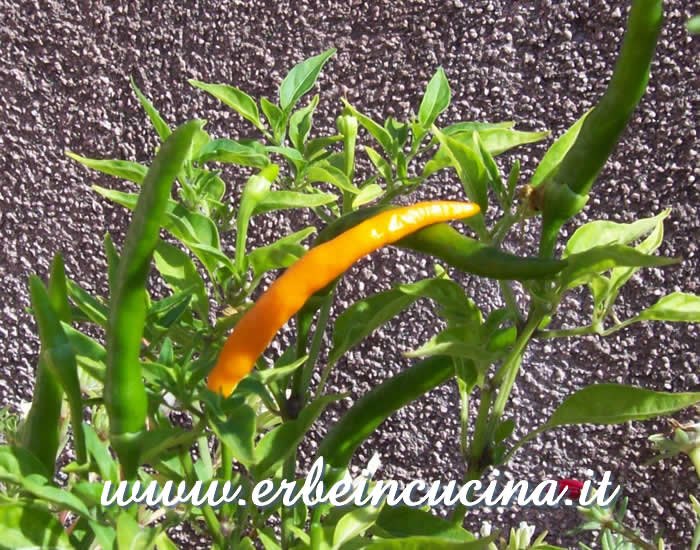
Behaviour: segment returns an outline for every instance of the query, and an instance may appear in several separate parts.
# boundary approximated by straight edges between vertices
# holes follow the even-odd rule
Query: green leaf
[[[178,248],[161,240],[156,247],[154,254],[155,265],[162,277],[175,293],[179,293],[189,289],[192,293],[192,307],[199,315],[202,320],[208,323],[209,315],[209,301],[205,285],[194,264],[188,255]]]
[[[245,119],[252,123],[257,128],[262,130],[262,124],[257,106],[253,98],[241,90],[232,86],[221,84],[214,84],[206,83],[189,78],[188,82],[193,86],[200,88],[219,100],[223,103],[237,112]]]
[[[171,134],[171,131],[167,124],[149,100],[139,89],[136,85],[132,76],[131,81],[131,85],[144,110],[151,121],[162,142]]]
[[[644,311],[635,318],[638,320],[651,320],[681,322],[700,322],[700,297],[693,294],[679,292],[675,292],[661,298],[652,306]]]
[[[80,310],[94,323],[105,328],[108,312],[108,308],[104,303],[93,297],[86,291],[73,281],[69,280],[67,282],[69,294]]]
[[[215,248],[219,247],[219,236],[216,227],[211,219],[199,213],[187,210],[184,206],[172,200],[168,200],[166,208],[166,220],[163,225],[169,232],[184,244],[188,242],[196,242],[209,245]],[[131,210],[135,209],[139,195],[135,193],[125,193],[93,185],[92,189],[102,196]]]
[[[561,136],[552,144],[540,161],[530,181],[531,187],[537,187],[550,178],[557,170],[564,157],[576,140],[583,124],[586,118],[593,109],[589,109]]]
[[[274,269],[285,268],[290,266],[306,253],[306,248],[299,244],[310,235],[316,232],[316,227],[309,227],[286,236],[267,246],[258,248],[250,252],[247,257],[248,264],[253,270],[253,277],[257,278],[263,273]]]
[[[314,164],[308,168],[306,175],[309,183],[320,182],[328,183],[337,187],[341,190],[350,193],[355,194],[359,193],[359,189],[349,181],[348,177],[343,171],[324,160]]]
[[[433,132],[442,146],[444,147],[452,162],[465,189],[465,191],[469,199],[477,203],[481,207],[481,212],[485,213],[488,205],[487,184],[487,175],[486,168],[480,154],[454,138],[446,135],[433,126]]]
[[[358,119],[360,123],[377,141],[382,147],[387,155],[392,159],[396,156],[397,148],[392,136],[391,135],[388,130],[378,124],[368,117],[360,113],[343,98],[342,100],[345,106],[345,109]]]
[[[264,146],[258,142],[250,140],[249,142],[237,141],[226,138],[219,138],[209,142],[199,150],[195,159],[192,159],[202,163],[214,161],[225,163],[231,163],[259,168],[265,168],[270,162]]]
[[[520,131],[502,128],[492,128],[479,131],[479,134],[485,148],[491,155],[496,156],[518,146],[539,141],[549,136],[549,131],[536,132]],[[455,136],[459,142],[460,138],[459,134]]]
[[[562,255],[565,258],[571,255],[583,252],[598,246],[615,244],[626,245],[646,235],[659,226],[670,213],[672,209],[666,209],[654,217],[640,219],[632,223],[619,223],[603,220],[590,222],[578,228],[570,238]]]
[[[153,548],[155,544],[156,538],[158,532],[154,529],[149,527],[141,527],[138,521],[125,511],[121,511],[118,516],[117,521],[117,531],[116,535],[117,547],[120,550],[149,550]]]
[[[555,411],[544,427],[546,429],[569,424],[616,424],[634,420],[644,420],[670,414],[700,402],[700,392],[673,393],[654,391],[638,387],[615,384],[595,384],[582,389],[567,398]]]
[[[282,550],[282,547],[278,544],[276,535],[272,529],[268,527],[264,527],[257,530],[258,537],[262,543],[265,550]]]
[[[466,121],[461,122],[450,125],[442,129],[442,132],[447,135],[451,135],[459,133],[464,133],[477,131],[480,132],[491,129],[510,129],[515,125],[515,121],[507,121],[496,123]]]
[[[95,159],[84,157],[66,150],[65,155],[91,169],[97,170],[103,173],[131,181],[141,185],[147,172],[147,167],[135,162],[121,160]]]
[[[92,426],[83,422],[83,428],[85,433],[87,450],[89,455],[92,459],[98,470],[103,481],[111,481],[116,484],[119,480],[119,475],[118,466],[116,462],[112,457],[105,443],[102,442]]]
[[[293,113],[290,118],[289,125],[289,137],[292,142],[298,151],[303,155],[304,149],[304,145],[307,139],[312,126],[313,113],[319,102],[319,96],[317,93],[307,106]]]
[[[313,401],[306,406],[295,420],[288,421],[273,429],[262,438],[255,449],[255,465],[253,469],[256,479],[260,480],[270,476],[280,467],[286,458],[298,445],[315,420],[329,404],[345,397],[345,395],[332,394],[323,396]]]
[[[310,161],[325,153],[327,147],[338,141],[343,140],[344,135],[335,135],[333,136],[327,136],[311,139],[306,144],[304,155],[306,159]]]
[[[409,352],[404,352],[404,357],[426,357],[439,355],[491,362],[498,360],[503,354],[489,351],[486,346],[487,342],[482,342],[481,345],[464,341],[465,328],[460,326],[446,329],[439,333],[430,340],[417,349]]]
[[[377,151],[372,148],[368,146],[364,146],[365,151],[369,158],[380,174],[389,185],[393,180],[393,175],[391,166]]]
[[[442,540],[427,536],[412,536],[412,537],[389,539],[374,542],[365,547],[364,550],[424,550],[429,547],[432,550],[487,550],[494,537],[492,536],[469,542],[461,542]]]
[[[388,131],[392,138],[392,140],[396,145],[397,149],[402,148],[408,139],[409,131],[409,124],[396,121],[393,117],[389,116],[385,121],[384,128]]]
[[[484,144],[480,137],[479,133],[475,131],[474,138],[475,150],[479,152],[482,158],[488,177],[488,183],[498,199],[499,203],[504,210],[508,209],[507,195],[506,190],[501,177],[499,169],[493,157]]]
[[[0,549],[5,550],[30,549],[74,550],[60,521],[44,506],[37,504],[1,503],[0,508],[0,530],[3,534],[0,538]]]
[[[334,47],[320,54],[307,59],[292,68],[281,84],[279,91],[280,105],[283,110],[288,113],[302,96],[311,90],[322,68],[329,58],[337,51]]]
[[[469,542],[476,540],[474,536],[460,526],[458,526],[427,511],[406,506],[399,506],[395,507],[385,506],[382,510],[376,522],[376,526],[379,530],[378,534],[382,536],[399,537],[424,536],[439,540],[457,542]]]
[[[384,189],[376,183],[370,183],[361,187],[360,191],[354,198],[351,205],[353,210],[358,208],[380,197],[384,194]]]
[[[635,267],[613,268],[609,278],[605,277],[601,275],[592,279],[589,284],[594,300],[594,310],[593,317],[595,321],[601,321],[605,316],[617,297],[620,289],[639,268]],[[663,241],[663,220],[665,216],[659,215],[657,224],[652,231],[644,241],[635,247],[636,250],[645,254],[651,254],[656,251]]]
[[[39,459],[26,448],[6,445],[0,445],[0,481],[21,484],[25,477],[33,476],[37,476],[47,481],[51,476]]]
[[[356,539],[360,537],[373,525],[384,506],[377,507],[371,506],[356,508],[346,513],[337,521],[333,534],[332,550],[339,550],[345,543]]]
[[[285,134],[288,116],[284,113],[280,107],[266,99],[265,97],[262,97],[260,102],[262,110],[265,115],[272,130],[276,143],[282,143]]]
[[[290,191],[270,191],[264,197],[256,206],[253,215],[257,215],[273,211],[279,210],[303,208],[314,208],[326,205],[335,202],[338,197],[330,193],[320,192],[309,193]]]
[[[34,496],[51,503],[61,509],[68,510],[85,517],[94,518],[86,506],[81,499],[69,492],[60,488],[45,484],[43,479],[37,480],[31,477],[26,477],[23,482],[23,488]]]
[[[418,119],[422,127],[426,130],[430,128],[437,118],[449,105],[451,97],[451,91],[443,68],[441,66],[436,72],[429,82],[419,108]]]
[[[161,327],[168,328],[180,319],[188,308],[193,296],[194,287],[190,287],[182,291],[167,297],[152,304],[147,313],[147,322],[152,322]],[[192,316],[187,316],[190,320]]]
[[[678,263],[680,259],[648,255],[638,251],[634,248],[622,245],[607,245],[595,247],[580,253],[570,255],[567,259],[569,264],[559,275],[559,284],[562,289],[569,289],[582,284],[588,283],[600,273],[616,267],[628,266],[637,267],[658,267]]]
[[[246,404],[242,404],[231,411],[227,411],[226,418],[216,418],[212,419],[212,428],[217,436],[231,451],[236,460],[249,467],[255,462],[254,447],[254,439],[256,432],[256,415],[254,410]]]

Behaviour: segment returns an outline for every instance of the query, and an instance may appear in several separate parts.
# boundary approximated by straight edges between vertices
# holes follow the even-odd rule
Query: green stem
[[[579,327],[571,329],[543,330],[538,330],[533,334],[533,338],[540,339],[547,339],[571,337],[591,334],[595,334],[596,332],[593,326],[587,326],[583,327]]]
[[[636,546],[645,550],[658,550],[657,546],[646,541],[637,535],[634,531],[618,522],[613,522],[606,526],[613,532],[621,535]]]
[[[503,280],[499,280],[499,285],[505,301],[507,308],[512,312],[516,319],[516,322],[518,326],[522,323],[522,316],[521,312],[514,295],[512,287],[510,281]]]
[[[304,387],[308,389],[311,379],[317,358],[319,356],[324,334],[328,323],[331,308],[335,291],[335,284],[332,290],[324,301],[320,311],[309,352],[309,356],[305,366]],[[329,362],[324,368],[319,384],[316,390],[316,396],[321,395],[333,364]]]
[[[215,544],[214,547],[223,550],[226,548],[226,542],[221,531],[221,526],[213,510],[210,506],[203,506],[201,510]],[[186,479],[192,480],[196,480],[197,478],[191,456],[188,448],[184,448],[180,456],[183,469],[185,473]]]
[[[544,317],[544,314],[540,313],[536,307],[531,312],[527,323],[523,330],[519,335],[507,359],[497,372],[494,378],[494,383],[500,382],[499,392],[494,405],[490,423],[492,430],[499,420],[503,413],[517,376],[524,352],[532,336]]]
[[[294,523],[294,509],[286,506],[282,506],[281,515],[281,545],[283,550],[287,550],[292,547],[294,539],[294,535],[290,528]],[[283,479],[289,481],[296,479],[296,448],[286,459],[283,466]]]

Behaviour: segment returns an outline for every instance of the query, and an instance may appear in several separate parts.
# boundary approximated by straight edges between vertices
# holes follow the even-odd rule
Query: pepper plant
[[[601,101],[551,144],[528,183],[522,180],[517,160],[504,178],[494,158],[509,150],[548,138],[548,132],[516,131],[513,122],[439,121],[452,99],[446,73],[439,68],[429,83],[414,117],[376,122],[345,100],[333,136],[315,136],[312,122],[319,95],[304,104],[333,48],[294,66],[281,83],[278,98],[256,100],[238,87],[190,80],[194,87],[217,98],[254,126],[254,139],[210,137],[203,120],[188,121],[173,130],[132,80],[133,89],[162,142],[150,167],[126,160],[98,160],[67,152],[70,157],[92,169],[133,182],[139,189],[128,193],[93,185],[98,194],[133,211],[125,243],[120,246],[105,235],[109,297],[93,296],[66,275],[61,256],[55,257],[47,287],[35,275],[30,281],[32,305],[41,340],[34,400],[18,436],[0,449],[2,547],[109,548],[174,548],[173,528],[184,524],[211,539],[214,548],[316,549],[493,548],[501,544],[497,530],[473,534],[462,527],[467,507],[458,504],[449,520],[411,507],[336,508],[277,505],[259,509],[234,501],[215,508],[205,505],[107,507],[100,504],[104,482],[230,482],[249,491],[268,477],[275,485],[304,478],[296,456],[298,447],[326,406],[345,396],[326,391],[329,374],[346,352],[420,298],[431,299],[447,327],[408,355],[413,364],[360,397],[323,438],[316,454],[327,462],[326,482],[341,480],[357,447],[391,414],[438,385],[454,379],[460,395],[461,446],[467,481],[480,479],[543,431],[571,424],[613,424],[670,414],[700,401],[700,393],[669,393],[609,383],[587,386],[565,399],[541,425],[521,440],[513,440],[515,422],[505,414],[529,341],[589,334],[609,335],[635,322],[659,320],[689,322],[700,321],[700,298],[676,291],[629,319],[619,320],[614,307],[622,286],[641,268],[669,266],[680,259],[657,256],[668,209],[628,225],[598,220],[578,227],[555,258],[559,228],[583,208],[596,179],[644,91],[661,22],[662,0],[633,0],[623,45],[610,83]],[[327,362],[319,362],[339,275],[357,259],[387,243],[434,258],[435,276],[359,299],[335,320]],[[313,225],[252,250],[247,239],[252,219],[301,208],[311,212]],[[465,191],[460,203],[435,202],[400,208],[396,205],[438,172],[458,177]],[[564,329],[550,328],[566,292],[584,285],[595,303],[590,325]],[[543,216],[538,258],[519,257],[501,247],[523,216]],[[479,307],[447,270],[498,280],[505,306],[489,312]],[[614,529],[602,545],[649,544],[617,520],[607,521],[606,511],[585,511],[601,531]],[[270,364],[261,354],[276,331],[293,314],[297,341]],[[525,526],[501,543],[508,548],[548,547]],[[59,485],[53,477],[69,423],[74,460],[60,469],[68,481]],[[221,166],[249,175],[234,205]],[[288,268],[284,291],[258,288],[272,272]],[[152,264],[169,294],[156,297],[148,279]],[[358,153],[368,158],[374,172],[362,181],[355,164]],[[85,323],[103,328],[104,342],[87,335]],[[684,452],[697,458],[697,439],[685,442]],[[513,284],[522,285],[527,303],[517,300]],[[476,418],[470,417],[470,403],[479,395]],[[361,127],[371,140],[358,148]],[[459,230],[443,221],[463,217]],[[234,245],[232,257],[225,252],[227,241]]]

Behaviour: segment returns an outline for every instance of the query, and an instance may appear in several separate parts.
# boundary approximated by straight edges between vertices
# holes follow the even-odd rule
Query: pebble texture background
[[[379,120],[392,114],[401,120],[417,109],[426,83],[439,65],[444,67],[454,93],[451,107],[438,121],[442,126],[460,120],[515,120],[519,129],[562,131],[602,95],[620,45],[628,2],[617,0],[312,1],[208,2],[82,0],[78,2],[0,0],[0,405],[17,406],[31,399],[34,367],[39,347],[28,306],[27,278],[32,272],[45,276],[53,253],[64,251],[69,276],[94,293],[107,293],[102,237],[107,229],[121,244],[128,216],[89,190],[91,183],[126,190],[124,182],[90,172],[63,156],[65,148],[97,158],[122,158],[149,163],[158,142],[127,82],[132,75],[172,126],[192,117],[206,118],[211,136],[247,137],[257,135],[245,121],[187,83],[187,78],[234,84],[255,97],[275,97],[278,84],[292,65],[335,45],[338,49],[319,79],[320,104],[315,121],[317,135],[332,131],[343,94],[360,110]],[[698,181],[698,43],[682,27],[693,7],[691,0],[670,0],[649,88],[620,146],[600,176],[586,210],[567,231],[592,218],[628,221],[672,207],[660,253],[684,257],[682,265],[644,271],[624,288],[616,313],[624,319],[674,289],[697,293]],[[604,339],[596,337],[532,343],[509,410],[521,436],[544,419],[565,396],[590,383],[612,381],[671,391],[698,390],[698,327],[658,323],[635,326]],[[662,421],[617,426],[563,429],[542,435],[504,469],[505,476],[536,481],[565,477],[584,478],[589,467],[597,477],[609,469],[630,497],[630,521],[649,536],[663,527],[669,543],[689,543],[693,525],[687,497],[699,487],[688,462],[678,458],[650,467],[641,464],[652,455],[646,437],[667,427]],[[402,479],[459,479],[464,471],[458,449],[458,403],[456,389],[451,382],[393,416],[355,456],[359,467],[377,450],[384,460],[380,475]],[[429,303],[421,302],[377,332],[338,365],[331,383],[356,397],[410,363],[399,354],[429,339],[441,326]],[[336,315],[359,297],[432,274],[432,262],[388,248],[359,263],[343,281],[333,310]],[[466,524],[476,530],[484,519],[507,530],[524,519],[551,533],[547,541],[573,547],[577,539],[565,534],[579,522],[574,509],[474,509]],[[303,226],[306,219],[261,216],[251,232],[256,245]],[[558,326],[585,324],[592,304],[584,291],[570,293]],[[423,187],[415,198],[464,197],[454,174],[446,171]],[[499,305],[495,286],[477,278],[461,277],[469,294],[487,311]],[[515,150],[528,176],[547,147],[546,143]],[[322,418],[306,447],[311,454],[319,437],[350,402],[350,398]],[[225,173],[234,199],[248,172],[232,170]],[[534,242],[537,224],[526,224],[524,242]],[[507,172],[514,157],[505,154],[498,163]],[[532,254],[516,237],[508,246]],[[277,347],[290,343],[290,331],[277,338]]]

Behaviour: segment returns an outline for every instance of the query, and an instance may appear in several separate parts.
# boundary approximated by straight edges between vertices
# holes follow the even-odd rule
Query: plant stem
[[[294,524],[294,509],[286,506],[282,506],[281,513],[281,545],[283,550],[288,550],[292,545],[294,538],[293,532],[288,528]],[[283,479],[288,481],[296,478],[296,464],[297,454],[295,449],[286,459],[283,466]]]
[[[591,334],[595,334],[596,332],[593,326],[587,326],[583,327],[578,327],[571,329],[543,330],[534,331],[533,338],[542,339],[564,338],[567,337],[579,336]]]
[[[213,510],[210,506],[203,506],[201,510],[207,524],[210,533],[214,540],[215,546],[222,550],[226,549],[226,542],[221,531],[221,526]],[[184,448],[181,455],[181,460],[186,478],[193,480],[197,478],[196,474],[190,453],[189,448]]]
[[[622,524],[617,522],[613,522],[609,525],[607,525],[608,529],[616,533],[621,535],[638,547],[647,550],[658,550],[657,546],[644,540],[629,528]]]

